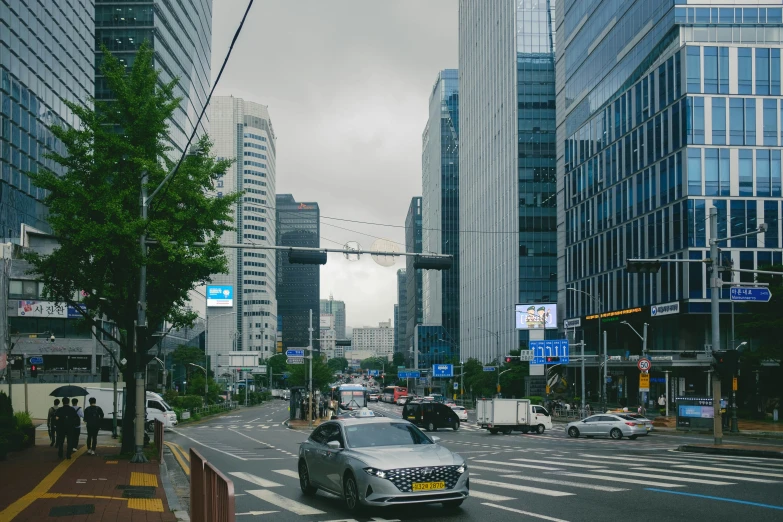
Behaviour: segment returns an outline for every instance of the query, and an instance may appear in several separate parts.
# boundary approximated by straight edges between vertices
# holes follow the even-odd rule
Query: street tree
[[[332,371],[336,373],[343,373],[348,366],[348,360],[342,357],[337,357],[329,360],[327,364]]]
[[[381,370],[390,365],[388,361],[385,357],[369,357],[369,358],[362,360],[360,367],[365,370],[369,369],[374,370]]]
[[[772,296],[769,303],[743,303],[742,305],[750,313],[737,315],[736,327],[738,340],[748,341],[753,350],[744,350],[743,358],[757,363],[764,359],[777,360],[783,359],[783,340],[779,334],[783,329],[783,315],[779,312],[783,306],[783,265],[776,265],[760,268],[768,271],[781,272],[781,276],[766,274],[756,274],[756,282],[767,283]]]
[[[403,353],[401,352],[395,352],[393,355],[392,363],[395,368],[399,366],[404,366],[405,364],[405,357]]]
[[[125,383],[134,383],[134,372],[140,372],[151,357],[146,354],[158,339],[150,335],[165,321],[175,328],[193,325],[197,313],[186,307],[189,290],[209,282],[212,274],[227,273],[227,258],[217,239],[232,228],[232,207],[242,194],[224,194],[222,198],[210,196],[214,184],[232,163],[227,160],[218,161],[210,154],[211,142],[205,136],[196,143],[199,153],[185,156],[176,174],[152,202],[146,221],[140,217],[140,190],[144,171],[147,175],[147,190],[152,193],[175,166],[172,156],[180,157],[169,145],[169,123],[181,100],[173,96],[177,80],[163,84],[153,64],[153,50],[145,42],[129,68],[105,50],[101,67],[112,101],[94,102],[94,108],[64,101],[81,123],[75,128],[53,125],[51,131],[64,147],[47,155],[62,171],[43,170],[29,175],[35,185],[47,191],[48,220],[59,245],[52,253],[31,253],[27,257],[44,286],[47,299],[78,306],[75,296],[81,295],[83,320],[96,329],[98,340],[109,338],[120,345],[120,356],[112,359],[122,372]],[[127,393],[122,428],[122,453],[134,451],[135,393]],[[147,266],[147,303],[140,303],[140,266]],[[154,241],[144,259],[140,247],[141,234]],[[135,326],[140,306],[145,306],[148,324]],[[104,316],[117,325],[119,335],[95,319]]]
[[[277,354],[266,359],[266,364],[270,367],[272,374],[272,383],[279,382],[283,382],[282,375],[288,371],[287,358],[284,354]],[[274,386],[270,386],[270,388],[274,388]]]
[[[179,345],[171,354],[170,356],[174,364],[184,367],[193,364],[204,367],[205,361],[204,351],[197,347],[184,345]],[[210,369],[210,375],[214,374]]]
[[[324,361],[319,357],[315,356],[312,363],[313,377],[313,390],[324,390],[334,379],[334,373]],[[306,359],[304,364],[289,365],[289,373],[288,384],[292,386],[309,386],[308,380],[309,378],[309,361]]]

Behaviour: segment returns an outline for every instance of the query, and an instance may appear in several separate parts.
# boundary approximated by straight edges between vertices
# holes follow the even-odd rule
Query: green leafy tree
[[[756,274],[756,282],[767,283],[773,298],[767,303],[742,303],[749,313],[745,314],[738,314],[736,323],[737,339],[748,341],[753,350],[744,349],[742,358],[755,364],[765,359],[779,360],[783,358],[783,339],[780,334],[783,329],[783,316],[780,312],[783,307],[783,265],[760,268],[768,271],[781,272],[781,277],[769,274]]]
[[[172,352],[170,357],[175,365],[185,368],[192,364],[204,367],[205,361],[204,351],[197,347],[184,345],[180,345]],[[209,370],[211,375],[213,375],[212,370]],[[197,367],[195,371],[200,371]]]
[[[202,371],[197,373],[192,373],[191,378],[188,384],[188,389],[189,395],[199,395],[204,396],[205,383],[204,382],[204,375]],[[209,378],[207,387],[208,391],[206,397],[208,403],[213,404],[218,402],[218,398],[222,391],[221,387],[214,379]]]
[[[395,352],[393,355],[392,363],[395,368],[399,366],[403,366],[406,364],[405,361],[405,357],[403,353],[401,352]]]
[[[343,373],[348,366],[348,362],[346,358],[338,357],[337,358],[333,358],[328,361],[327,364],[332,371],[336,373]]]
[[[266,364],[270,366],[273,376],[273,383],[279,384],[284,381],[281,376],[288,371],[287,358],[284,354],[276,354],[266,360]]]
[[[511,363],[504,364],[499,370],[504,373],[500,377],[501,391],[504,397],[522,397],[525,393],[525,378],[529,373],[529,364],[521,362],[518,358],[520,354],[520,350],[511,350],[509,354],[513,357]]]
[[[372,369],[382,370],[383,369],[390,366],[390,364],[386,358],[382,357],[371,357],[361,361],[361,365],[360,365],[363,370]]]
[[[119,365],[126,383],[134,383],[134,372],[141,371],[149,359],[147,353],[157,340],[149,334],[165,320],[176,328],[192,325],[197,314],[186,307],[189,289],[208,283],[212,274],[227,272],[227,259],[217,240],[222,233],[232,230],[232,208],[241,194],[230,194],[218,199],[209,195],[215,181],[229,168],[231,161],[218,161],[210,155],[211,143],[205,136],[197,143],[199,154],[187,156],[179,166],[177,173],[151,203],[146,221],[140,217],[140,191],[143,172],[147,173],[147,187],[150,194],[175,166],[168,143],[168,124],[181,101],[173,95],[176,82],[162,83],[153,65],[153,49],[143,44],[130,69],[106,51],[101,68],[113,101],[95,103],[95,108],[65,102],[81,122],[79,128],[51,127],[52,134],[62,142],[64,148],[47,156],[63,170],[62,176],[48,170],[29,174],[35,185],[47,191],[48,220],[60,246],[50,254],[31,253],[27,257],[45,287],[46,299],[76,305],[74,297],[81,294],[86,308],[82,319],[98,330],[98,342],[105,336],[117,342],[126,365]],[[128,393],[123,418],[121,452],[133,452],[134,444],[135,393]],[[140,301],[140,266],[147,265],[147,325],[134,326]],[[144,259],[138,242],[143,233],[158,243],[150,246]],[[118,326],[119,334],[103,329],[103,321],[93,319],[104,315]]]
[[[496,372],[484,372],[482,363],[474,357],[465,362],[465,368],[464,385],[467,390],[472,390],[473,396],[492,396],[495,392],[496,388],[497,376]]]
[[[321,358],[315,357],[313,360],[313,390],[324,390],[331,384],[334,379],[334,373],[329,367]],[[308,386],[309,374],[309,361],[306,359],[304,364],[290,365],[288,383],[290,386]]]

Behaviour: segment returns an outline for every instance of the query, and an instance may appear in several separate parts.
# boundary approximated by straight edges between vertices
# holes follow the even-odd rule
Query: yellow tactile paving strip
[[[189,452],[186,452],[182,447],[177,444],[169,442],[163,442],[169,449],[185,473],[185,474],[190,475],[190,459]]]
[[[128,501],[128,509],[156,512],[164,512],[163,504],[161,499],[138,499],[97,495],[70,494],[52,493],[45,493],[38,498],[46,499],[69,498],[93,499]]]
[[[143,486],[158,487],[158,483],[156,475],[148,473],[135,472],[131,472],[130,485],[133,486]]]

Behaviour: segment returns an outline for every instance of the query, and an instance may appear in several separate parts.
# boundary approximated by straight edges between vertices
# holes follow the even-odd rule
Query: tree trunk
[[[120,453],[125,454],[135,452],[135,434],[136,396],[136,391],[134,374],[136,373],[137,361],[136,355],[132,349],[125,349],[126,354],[127,363],[123,372],[123,377],[125,384],[125,407],[123,411],[122,426],[121,432],[122,436],[122,443]],[[131,348],[135,333],[131,327],[128,337],[130,341],[127,348]]]

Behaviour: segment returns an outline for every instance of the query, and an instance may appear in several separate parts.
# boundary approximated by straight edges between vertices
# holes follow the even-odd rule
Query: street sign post
[[[286,352],[286,356],[289,357],[304,357],[305,353],[305,349],[288,349]]]
[[[534,360],[534,355],[533,350],[521,350],[520,353],[520,361],[531,362]]]
[[[458,390],[459,386],[459,384],[455,382],[454,384],[453,382],[453,390]]]
[[[304,364],[304,358],[302,357],[288,357],[287,360],[287,364]]]
[[[415,378],[419,378],[421,374],[419,371],[398,371],[398,378],[401,379]]]
[[[532,341],[529,342],[530,349],[533,351],[533,358],[531,364],[536,365],[545,365],[547,358],[555,357],[559,358],[559,363],[570,363],[570,350],[569,341],[565,339],[556,340]]]
[[[650,384],[650,373],[640,373],[639,384],[639,392],[649,392]]]
[[[758,302],[769,302],[772,296],[771,292],[768,288],[762,287],[730,287],[730,300],[733,301]]]
[[[643,372],[649,372],[652,366],[652,364],[650,360],[646,358],[642,358],[638,360],[637,365],[638,369]]]
[[[492,372],[496,370],[496,367],[492,366],[486,366],[488,367],[483,367],[483,371],[486,372]]]

